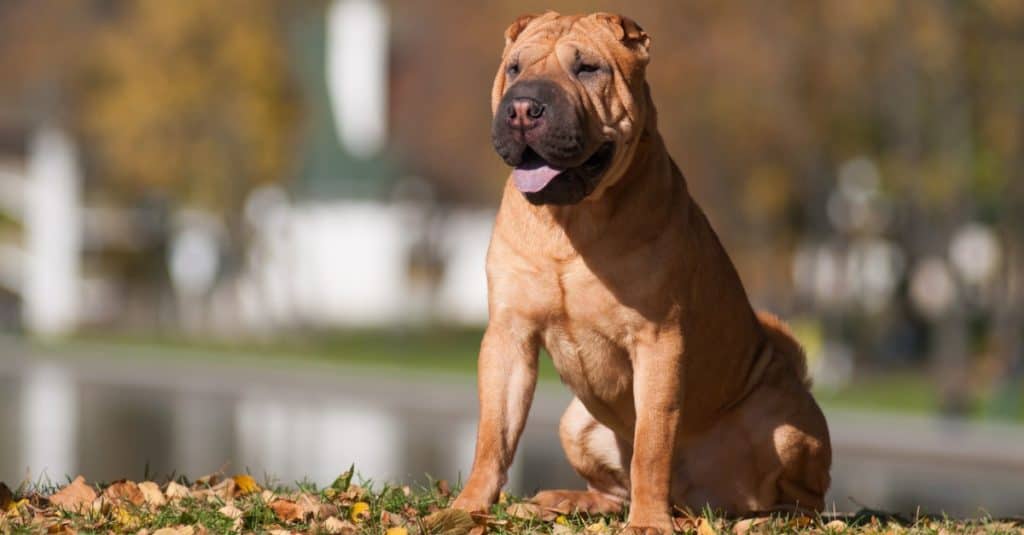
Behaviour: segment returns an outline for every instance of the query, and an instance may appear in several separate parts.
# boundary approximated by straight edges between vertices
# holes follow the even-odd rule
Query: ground
[[[505,494],[490,514],[473,516],[446,508],[454,494],[447,482],[439,481],[424,489],[366,483],[354,484],[351,469],[326,488],[301,483],[289,488],[269,483],[259,484],[249,475],[226,476],[215,474],[192,481],[181,478],[166,483],[121,481],[103,485],[90,485],[80,477],[60,486],[46,483],[25,484],[13,491],[0,482],[0,534],[40,533],[63,534],[88,533],[142,533],[152,535],[198,535],[206,533],[295,533],[425,535],[554,533],[559,534],[610,535],[622,529],[624,516],[590,516],[543,509]],[[761,533],[872,534],[950,534],[955,533],[1024,535],[1024,518],[955,520],[946,518],[908,518],[867,510],[852,514],[832,513],[821,515],[780,514],[740,519],[719,517],[712,511],[695,512],[676,511],[676,530],[701,535]]]

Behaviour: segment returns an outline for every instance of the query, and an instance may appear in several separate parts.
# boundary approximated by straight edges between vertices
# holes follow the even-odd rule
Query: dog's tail
[[[810,390],[811,384],[811,379],[808,373],[806,355],[801,345],[797,341],[786,323],[775,315],[764,311],[757,311],[757,316],[768,339],[774,350],[775,354],[783,358],[798,376],[801,382]]]

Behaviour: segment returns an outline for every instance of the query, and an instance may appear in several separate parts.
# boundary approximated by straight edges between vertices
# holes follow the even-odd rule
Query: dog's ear
[[[538,15],[532,14],[526,14],[518,17],[504,32],[506,48],[514,42],[531,21],[538,17]]]
[[[604,22],[614,34],[616,38],[629,48],[636,51],[646,62],[649,55],[650,45],[651,40],[649,36],[637,22],[627,17],[621,15],[608,13],[598,13],[596,16],[598,20]]]

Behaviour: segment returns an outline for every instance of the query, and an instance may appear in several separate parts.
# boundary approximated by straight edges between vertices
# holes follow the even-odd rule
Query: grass
[[[302,481],[288,488],[271,483],[259,485],[249,476],[224,477],[213,475],[192,483],[182,479],[164,484],[121,482],[93,487],[80,482],[64,486],[76,492],[95,493],[71,504],[59,496],[71,492],[48,484],[24,485],[13,493],[0,484],[0,533],[115,533],[130,532],[170,535],[210,533],[325,533],[408,535],[483,533],[506,535],[537,533],[607,535],[621,531],[627,513],[594,516],[563,510],[542,509],[506,495],[485,515],[471,515],[447,509],[455,494],[443,480],[419,489],[391,485],[353,484],[351,470],[324,489]],[[699,512],[675,511],[676,531],[706,535],[724,533],[911,534],[1024,534],[1022,520],[985,518],[961,520],[939,517],[908,518],[867,510],[851,514],[778,514],[729,519],[709,510]],[[149,484],[145,494],[138,489]]]
[[[476,358],[482,334],[481,329],[460,329],[423,328],[400,330],[360,330],[283,336],[263,343],[249,340],[238,342],[131,334],[112,335],[107,333],[83,334],[67,342],[43,346],[58,352],[99,350],[108,355],[122,355],[133,359],[143,356],[184,359],[241,361],[250,364],[287,362],[289,366],[304,362],[311,364],[333,363],[374,369],[448,373],[470,377],[476,373]],[[875,373],[858,378],[841,389],[816,388],[815,395],[825,408],[843,408],[924,414],[936,414],[941,405],[930,377],[926,372],[905,371]],[[550,358],[542,355],[540,366],[540,381],[559,381]],[[1010,415],[1010,419],[1024,419],[1024,406]],[[983,411],[976,411],[972,417],[985,417]]]

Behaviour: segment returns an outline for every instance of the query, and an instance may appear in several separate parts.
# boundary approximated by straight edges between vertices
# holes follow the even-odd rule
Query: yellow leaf
[[[370,507],[368,503],[364,502],[358,502],[353,504],[350,511],[350,519],[354,522],[361,522],[369,518],[370,514]]]
[[[134,515],[125,507],[115,507],[112,512],[112,518],[118,526],[120,531],[131,531],[137,529],[140,523],[140,519]]]
[[[233,477],[236,487],[238,495],[247,495],[261,490],[259,486],[254,479],[254,478],[246,474],[240,474]]]
[[[568,525],[568,521],[565,515],[558,515],[555,519],[555,523],[562,525]]]
[[[408,529],[404,527],[393,527],[386,530],[385,535],[408,535]]]

